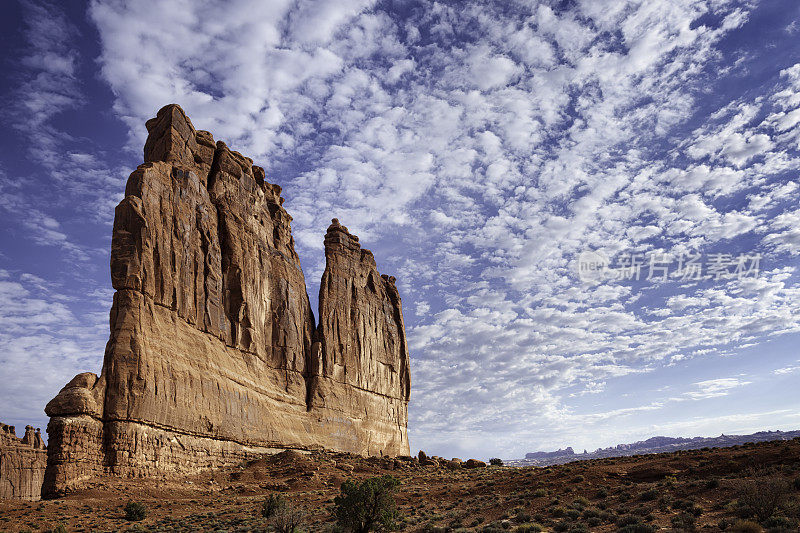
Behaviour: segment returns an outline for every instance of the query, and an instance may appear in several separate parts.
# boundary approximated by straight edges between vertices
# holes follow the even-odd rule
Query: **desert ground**
[[[755,511],[772,516],[760,518],[764,531],[796,531],[800,496],[800,439],[721,448],[579,462],[544,468],[513,468],[498,466],[471,469],[457,468],[449,461],[423,467],[417,461],[360,457],[347,454],[286,452],[180,480],[102,479],[61,499],[37,502],[0,502],[0,531],[220,531],[234,532],[275,530],[269,519],[262,516],[262,504],[269,495],[280,493],[289,505],[305,514],[302,531],[336,531],[331,509],[342,481],[389,474],[401,480],[396,493],[399,531],[628,531],[761,531]],[[127,521],[123,507],[131,500],[147,508],[144,520]],[[774,497],[775,506],[771,513],[769,500]]]

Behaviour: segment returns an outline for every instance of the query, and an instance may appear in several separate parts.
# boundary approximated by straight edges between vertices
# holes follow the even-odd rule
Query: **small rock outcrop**
[[[36,501],[40,499],[43,479],[45,471],[47,454],[39,429],[28,425],[22,439],[17,437],[14,426],[0,424],[0,499],[10,499]]]
[[[244,458],[285,449],[324,449],[368,455],[408,455],[407,406],[410,392],[409,361],[400,301],[393,278],[379,275],[371,252],[361,249],[356,238],[334,220],[324,240],[327,264],[320,292],[320,324],[315,323],[280,187],[266,181],[264,170],[205,131],[197,131],[178,105],[169,105],[148,122],[143,164],[130,175],[123,200],[116,208],[111,251],[111,276],[115,294],[110,316],[111,332],[100,376],[90,373],[76,375],[46,407],[50,443],[44,494],[59,495],[99,475],[148,476],[193,473],[204,468],[234,463]]]
[[[486,463],[482,461],[475,459],[468,459],[464,464],[463,462],[463,467],[469,469],[478,468],[482,468],[486,467]]]

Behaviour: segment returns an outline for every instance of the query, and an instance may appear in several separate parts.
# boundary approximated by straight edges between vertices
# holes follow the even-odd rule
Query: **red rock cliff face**
[[[31,426],[26,426],[25,436],[21,439],[17,438],[14,427],[4,424],[0,424],[0,499],[10,499],[36,501],[40,499],[42,484],[46,463],[46,450],[39,431]]]
[[[98,475],[153,476],[186,473],[285,448],[321,448],[365,454],[408,455],[407,435],[408,359],[399,298],[393,284],[379,276],[368,251],[337,249],[331,229],[326,237],[327,267],[320,299],[321,314],[334,314],[340,322],[333,331],[325,320],[316,328],[280,188],[265,181],[264,170],[203,131],[196,131],[179,106],[170,105],[147,123],[149,135],[144,151],[145,161],[129,178],[124,199],[116,209],[111,256],[112,283],[116,291],[111,312],[111,332],[100,376],[80,374],[46,406],[50,443],[44,493],[59,495]],[[379,287],[379,292],[362,292],[369,287]]]

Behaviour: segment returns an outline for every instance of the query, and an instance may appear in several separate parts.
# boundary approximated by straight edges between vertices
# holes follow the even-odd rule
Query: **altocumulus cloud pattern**
[[[196,124],[267,167],[268,179],[283,186],[307,280],[319,280],[324,264],[321,236],[334,215],[381,258],[380,271],[396,275],[405,306],[414,382],[409,427],[412,447],[440,454],[514,457],[535,449],[594,448],[659,434],[687,435],[800,427],[800,399],[795,392],[800,366],[800,188],[798,182],[800,139],[800,6],[792,0],[759,3],[718,0],[439,2],[326,0],[205,2],[96,0],[85,5],[37,2],[18,3],[3,24],[9,48],[2,87],[7,119],[0,175],[2,223],[0,265],[0,410],[9,424],[44,423],[42,407],[75,372],[100,367],[110,304],[108,252],[114,206],[122,197],[124,180],[141,158],[145,120],[164,104],[178,102]],[[581,282],[575,264],[584,251],[599,252],[613,261],[642,254],[760,256],[759,275],[690,279],[676,274],[661,279],[625,278]]]

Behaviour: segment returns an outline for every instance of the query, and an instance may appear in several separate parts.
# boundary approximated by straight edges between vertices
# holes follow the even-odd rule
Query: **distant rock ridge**
[[[42,484],[45,472],[47,452],[39,429],[29,425],[25,429],[25,434],[21,439],[17,437],[14,426],[0,424],[0,499],[10,499],[34,501],[40,499]]]
[[[320,290],[320,321],[316,326],[291,231],[291,216],[284,210],[280,186],[266,182],[264,170],[205,131],[197,131],[179,105],[168,105],[148,122],[143,164],[130,175],[122,202],[116,207],[111,252],[111,280],[116,291],[110,315],[111,332],[100,376],[90,373],[76,375],[46,407],[50,444],[44,494],[60,495],[100,475],[159,476],[188,473],[287,448],[342,451],[368,455],[408,455],[407,408],[410,392],[409,359],[400,300],[393,278],[379,275],[372,253],[359,247],[358,240],[334,219],[325,236],[326,267]]]
[[[727,435],[723,434],[717,437],[697,437],[691,438],[658,436],[628,444],[621,444],[606,448],[599,448],[593,452],[586,452],[576,455],[571,447],[553,452],[538,452],[526,453],[525,459],[505,461],[509,466],[546,466],[575,461],[645,454],[663,453],[681,450],[721,447],[728,447],[747,443],[764,442],[779,440],[789,440],[800,437],[800,430],[787,432],[777,431],[764,431],[746,435]]]
[[[536,459],[548,459],[567,456],[567,457],[576,455],[572,447],[568,447],[565,449],[560,449],[556,451],[550,452],[538,452],[526,453],[525,458],[529,460]]]

